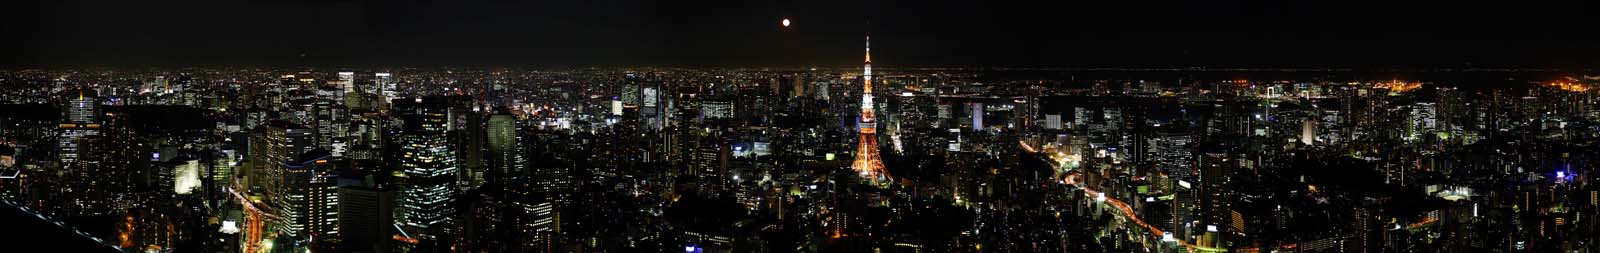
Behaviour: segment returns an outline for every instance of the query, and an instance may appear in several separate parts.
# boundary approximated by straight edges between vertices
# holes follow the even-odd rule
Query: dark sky
[[[533,66],[740,66],[853,65],[859,63],[863,33],[872,32],[879,66],[1040,66],[1063,67],[1275,66],[1296,67],[1586,67],[1600,62],[1599,4],[1450,1],[1357,4],[1344,1],[1221,1],[1187,0],[1131,1],[910,1],[882,0],[856,1],[811,0],[807,1],[640,1],[618,0],[572,1],[397,1],[317,0],[25,1],[5,2],[0,65],[16,67],[270,65],[274,66],[455,65]],[[791,29],[781,30],[777,22],[786,16],[796,23]]]

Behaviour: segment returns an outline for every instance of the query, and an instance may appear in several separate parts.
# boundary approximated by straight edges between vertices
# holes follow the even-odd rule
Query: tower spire
[[[869,33],[866,37],[866,49],[865,62],[869,67],[871,62],[870,53],[870,35]],[[870,72],[867,73],[870,74]]]
[[[860,176],[878,184],[891,180],[879,156],[877,140],[872,91],[872,74],[870,54],[870,35],[867,36],[865,59],[862,78],[863,84],[863,89],[861,105],[861,112],[858,127],[860,137],[855,158],[852,164],[852,170],[856,171]]]

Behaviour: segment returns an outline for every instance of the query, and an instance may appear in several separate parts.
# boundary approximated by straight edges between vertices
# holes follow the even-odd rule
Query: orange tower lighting
[[[876,136],[874,111],[872,99],[872,78],[870,54],[870,36],[867,43],[863,79],[863,92],[861,106],[861,114],[858,126],[860,138],[857,151],[851,168],[862,177],[877,182],[885,182],[891,179],[888,174],[883,163],[879,157],[878,144]]]

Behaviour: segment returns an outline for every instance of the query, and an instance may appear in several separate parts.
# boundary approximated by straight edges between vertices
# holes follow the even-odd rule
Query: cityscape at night
[[[71,0],[22,4],[9,24],[0,66],[0,240],[8,252],[275,253],[328,252],[1174,252],[1600,252],[1600,101],[1600,33],[1552,24],[1592,21],[1593,7],[1548,5],[1458,6],[1391,5],[1373,19],[1338,20],[1370,6],[1254,1],[1159,5],[937,1],[698,2],[648,1],[435,3],[415,1],[187,1],[148,3]],[[1499,10],[1538,17],[1541,24],[1455,20]]]

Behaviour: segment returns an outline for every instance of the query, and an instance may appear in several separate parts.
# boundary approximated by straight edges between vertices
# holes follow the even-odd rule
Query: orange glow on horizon
[[[1388,89],[1392,92],[1404,92],[1414,90],[1422,87],[1422,83],[1418,82],[1407,83],[1402,81],[1395,80],[1390,82],[1384,83],[1379,83],[1374,85],[1374,88]]]
[[[1576,83],[1564,82],[1554,82],[1548,83],[1545,86],[1573,92],[1586,92],[1591,88],[1586,85]]]

